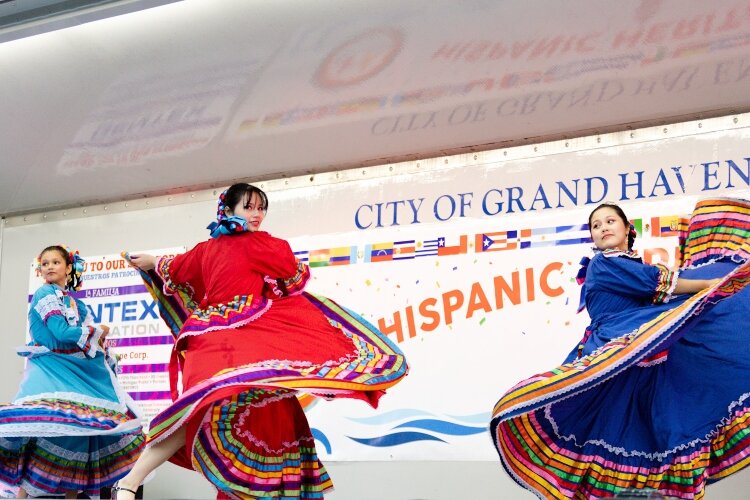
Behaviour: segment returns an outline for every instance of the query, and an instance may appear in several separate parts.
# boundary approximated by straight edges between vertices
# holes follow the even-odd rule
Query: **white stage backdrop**
[[[580,287],[574,282],[581,257],[592,252],[586,223],[589,209],[526,216],[505,224],[487,219],[389,229],[376,234],[360,232],[332,237],[294,239],[293,246],[313,268],[312,290],[335,298],[373,322],[403,349],[411,366],[411,374],[385,397],[378,412],[354,402],[331,404],[320,402],[308,412],[319,439],[335,460],[392,458],[421,460],[496,459],[486,428],[492,407],[506,389],[526,376],[555,367],[577,344],[589,319],[585,312],[577,315]],[[667,205],[627,204],[639,231],[638,248],[650,260],[674,264],[677,241],[673,228],[676,217]],[[688,212],[695,200],[681,207]]]
[[[298,257],[314,268],[309,290],[331,297],[379,326],[406,354],[412,373],[384,397],[377,411],[357,401],[318,402],[307,411],[323,459],[360,461],[379,460],[497,460],[486,428],[493,405],[508,388],[524,377],[553,368],[576,346],[588,321],[586,313],[576,314],[580,290],[574,279],[581,257],[591,253],[586,221],[591,208],[606,199],[620,203],[639,231],[636,247],[648,260],[675,264],[675,216],[689,213],[698,198],[717,196],[747,197],[750,184],[750,149],[746,128],[601,148],[545,152],[542,144],[538,156],[504,161],[500,151],[482,153],[487,163],[463,165],[454,158],[446,167],[419,170],[418,162],[379,179],[349,171],[336,183],[284,190],[283,181],[266,183],[271,203],[265,227],[277,236],[288,237]],[[113,248],[114,256],[90,257],[84,299],[93,314],[113,326],[112,343],[122,357],[122,381],[150,413],[167,400],[166,366],[169,350],[167,329],[157,321],[151,301]],[[213,207],[205,202],[184,209],[190,224],[211,218]],[[132,215],[133,228],[141,215]]]

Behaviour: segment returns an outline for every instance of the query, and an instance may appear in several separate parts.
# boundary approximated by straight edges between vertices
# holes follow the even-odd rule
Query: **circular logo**
[[[360,83],[379,73],[392,62],[403,46],[403,36],[401,32],[395,29],[387,28],[369,30],[348,40],[331,52],[321,64],[316,73],[314,79],[319,86],[326,88],[335,88],[353,85]]]

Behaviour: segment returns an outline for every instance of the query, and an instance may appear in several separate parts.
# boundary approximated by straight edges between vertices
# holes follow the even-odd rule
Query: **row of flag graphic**
[[[665,216],[661,217],[655,217],[651,218],[651,237],[662,237],[679,236],[681,226],[681,222],[684,223],[684,219],[677,216]],[[636,228],[639,234],[642,234],[637,225]],[[687,227],[682,228],[687,230]]]
[[[488,252],[546,247],[553,246],[581,244],[592,242],[586,225],[578,225],[576,226],[563,226],[484,233],[475,235],[475,246],[478,252]]]
[[[360,260],[365,263],[406,260],[429,256],[439,257],[469,253],[470,235],[461,235],[450,241],[444,236],[420,241],[416,240],[405,240],[367,244],[360,255],[358,246],[348,246],[295,252],[296,258],[312,267],[317,267],[355,264]],[[478,253],[526,249],[591,243],[588,224],[572,225],[477,233],[473,235],[473,252]],[[650,218],[650,232],[652,237],[666,237],[678,235],[678,216],[672,216]],[[632,221],[638,234],[643,234],[644,219],[636,219]]]

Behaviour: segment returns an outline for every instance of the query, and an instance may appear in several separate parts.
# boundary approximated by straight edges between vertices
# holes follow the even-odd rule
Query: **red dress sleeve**
[[[192,249],[183,254],[179,254],[172,258],[163,257],[158,259],[155,270],[161,276],[164,281],[164,291],[168,294],[174,294],[178,289],[188,292],[191,298],[196,301],[200,301],[205,294],[205,286],[202,274],[202,261],[206,242],[201,242]]]
[[[264,232],[257,232],[247,240],[252,240],[252,244],[248,246],[248,258],[254,271],[258,272],[264,276],[265,285],[263,291],[263,295],[269,298],[276,299],[301,293],[310,277],[309,267],[305,264],[296,259],[287,241],[274,237]]]

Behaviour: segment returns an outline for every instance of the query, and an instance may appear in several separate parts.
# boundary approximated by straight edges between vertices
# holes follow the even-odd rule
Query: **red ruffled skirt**
[[[330,399],[341,397],[361,399],[375,407],[380,396],[406,374],[407,368],[402,354],[388,339],[363,319],[329,300],[305,293],[275,301],[265,313],[245,325],[236,328],[212,331],[182,339],[180,346],[186,346],[181,364],[183,394],[151,422],[150,443],[159,442],[181,426],[186,426],[186,446],[170,460],[176,464],[199,471],[219,490],[219,498],[323,498],[323,493],[332,488],[332,483],[316,452],[313,437],[297,394],[307,393]]]

